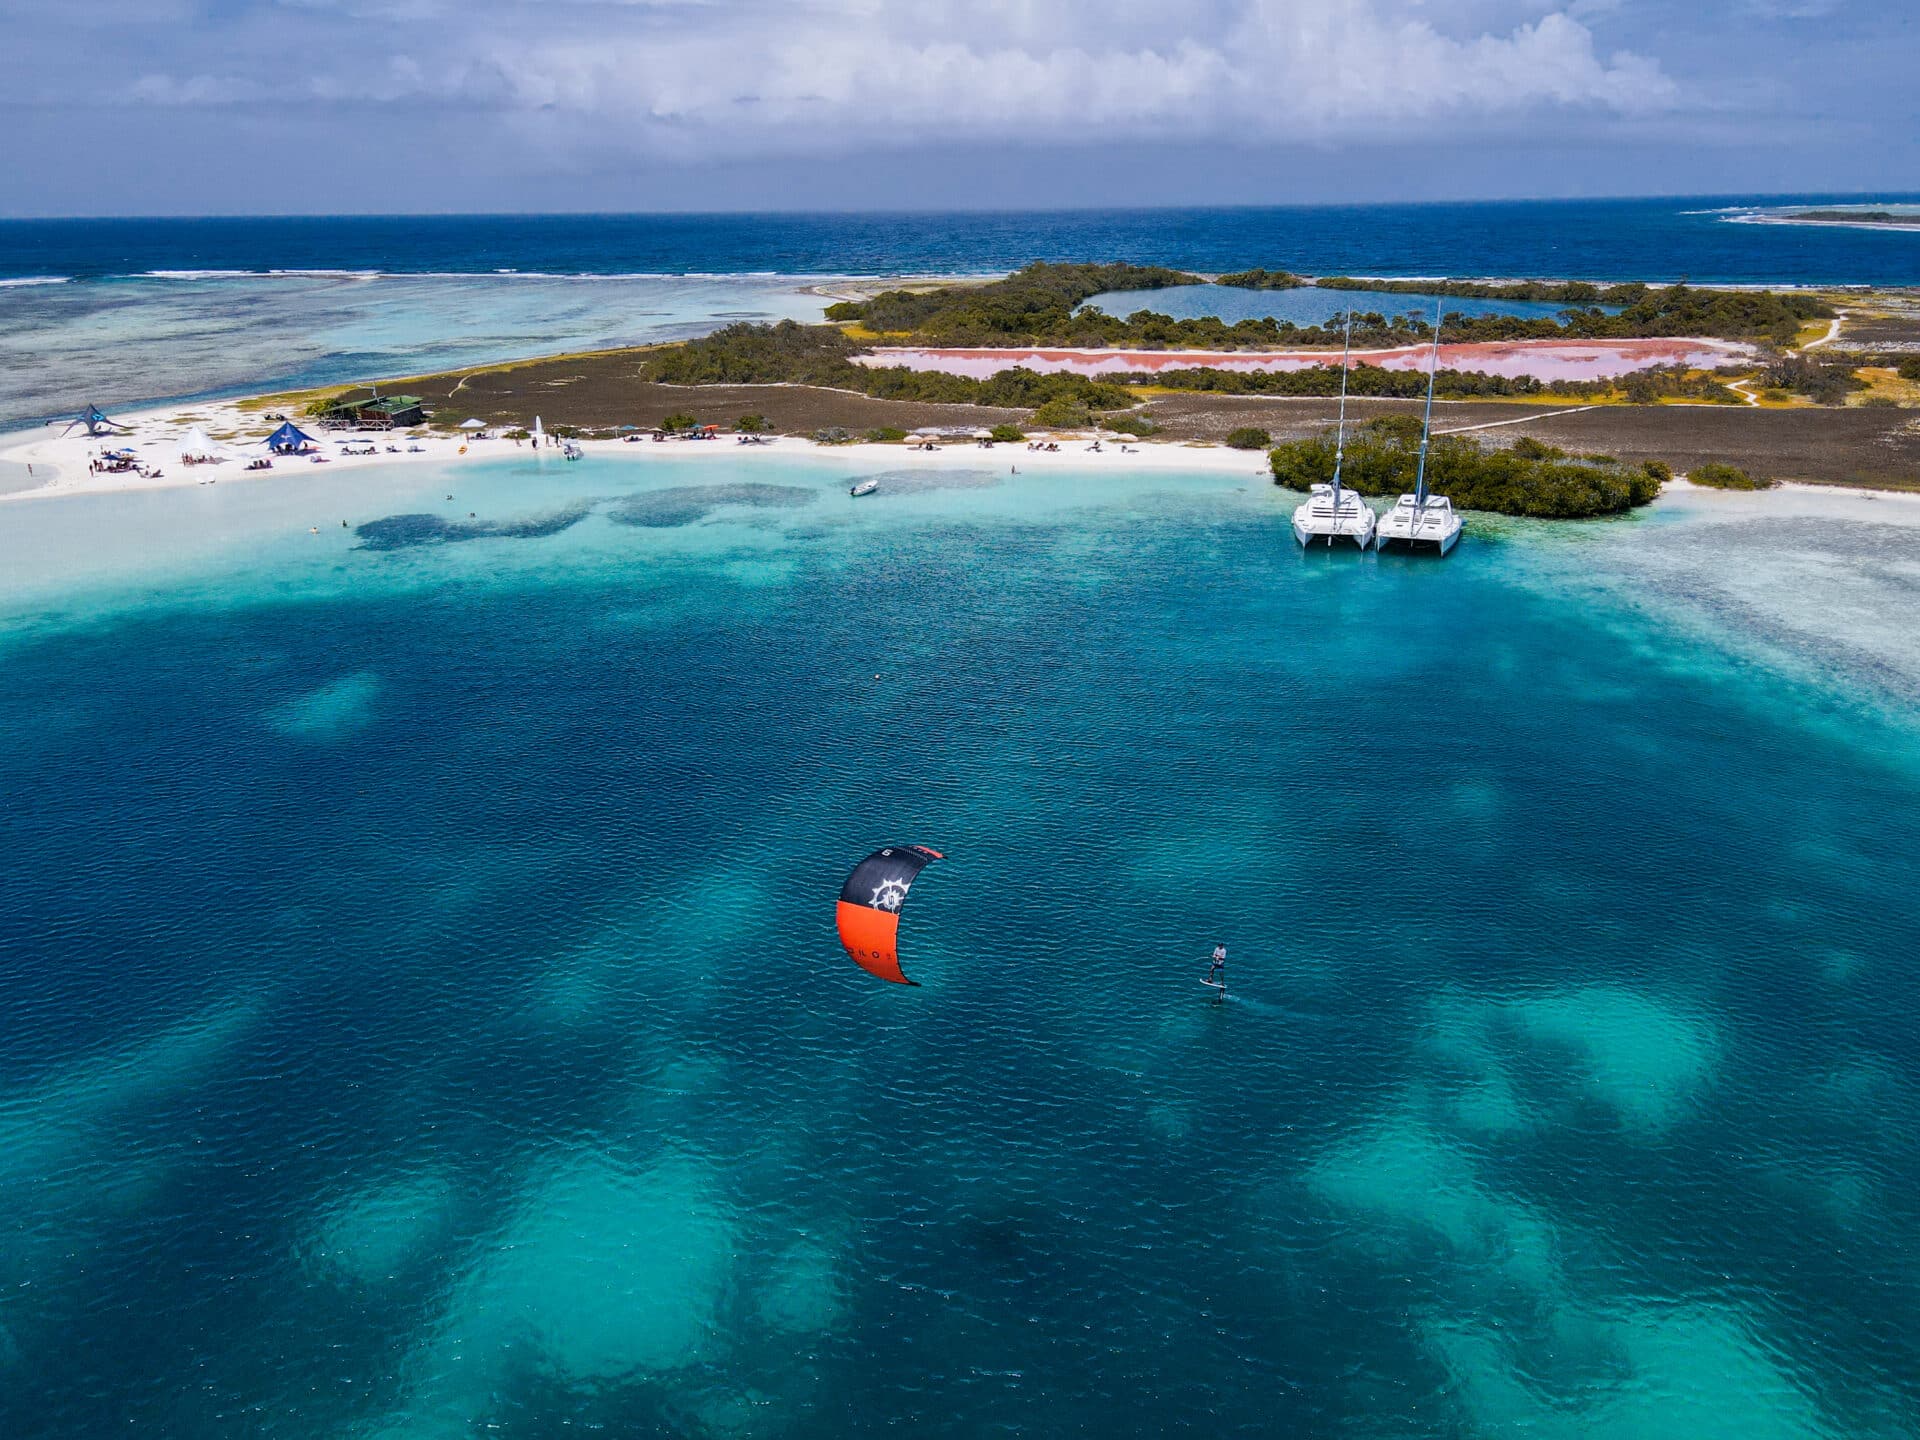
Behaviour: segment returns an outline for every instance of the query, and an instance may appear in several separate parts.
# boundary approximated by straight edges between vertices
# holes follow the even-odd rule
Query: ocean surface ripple
[[[133,585],[12,596],[0,616],[8,864],[0,870],[0,1433],[308,1436],[913,1434],[1900,1437],[1920,1426],[1920,1127],[1912,856],[1920,850],[1920,753],[1900,687],[1800,623],[1751,578],[1755,541],[1707,577],[1695,522],[1661,517],[1572,530],[1480,523],[1448,562],[1298,554],[1285,532],[1286,495],[1236,477],[986,477],[848,501],[840,469],[603,462],[329,479],[104,502],[83,516],[96,544],[168,547],[165,526],[229,537]],[[838,951],[832,900],[858,856],[891,840],[939,847],[902,920],[909,990],[880,985]],[[1195,985],[1215,940],[1231,946],[1229,1003]],[[1793,543],[1880,545],[1868,525]],[[76,522],[21,505],[24,529]]]

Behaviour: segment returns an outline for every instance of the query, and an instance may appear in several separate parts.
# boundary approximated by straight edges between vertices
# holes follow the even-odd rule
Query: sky
[[[0,54],[9,57],[0,108],[9,135],[0,215],[1066,207],[1137,204],[1257,204],[1499,197],[1910,191],[1920,175],[1920,4],[1845,0],[0,0]]]

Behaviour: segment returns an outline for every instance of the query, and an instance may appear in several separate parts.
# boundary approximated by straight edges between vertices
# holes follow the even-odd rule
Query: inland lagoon
[[[915,470],[852,502],[836,459],[606,457],[542,466],[519,459],[289,474],[269,482],[8,501],[0,534],[0,764],[8,863],[0,871],[0,1432],[10,1435],[561,1436],[1165,1435],[1197,1421],[1216,1435],[1898,1437],[1920,1426],[1920,1156],[1914,855],[1920,852],[1920,649],[1910,625],[1919,506],[1903,498],[1675,495],[1627,519],[1559,526],[1476,517],[1450,560],[1298,552],[1286,529],[1295,496],[1248,472]],[[942,850],[900,927],[911,990],[857,970],[834,938],[834,897],[856,859],[890,841]],[[1195,985],[1214,942],[1232,948],[1231,1001]]]

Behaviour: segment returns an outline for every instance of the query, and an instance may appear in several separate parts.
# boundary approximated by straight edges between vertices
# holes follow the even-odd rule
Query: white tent
[[[478,418],[470,418],[460,423],[458,428],[471,431],[487,429],[488,422]]]
[[[183,461],[215,461],[225,458],[223,452],[215,445],[202,427],[196,425],[189,429],[181,441],[181,455]]]

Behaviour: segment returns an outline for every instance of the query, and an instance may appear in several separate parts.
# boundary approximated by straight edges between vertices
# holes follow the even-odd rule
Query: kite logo
[[[891,912],[898,912],[907,894],[910,883],[897,878],[887,878],[874,890],[871,904],[873,908]]]

